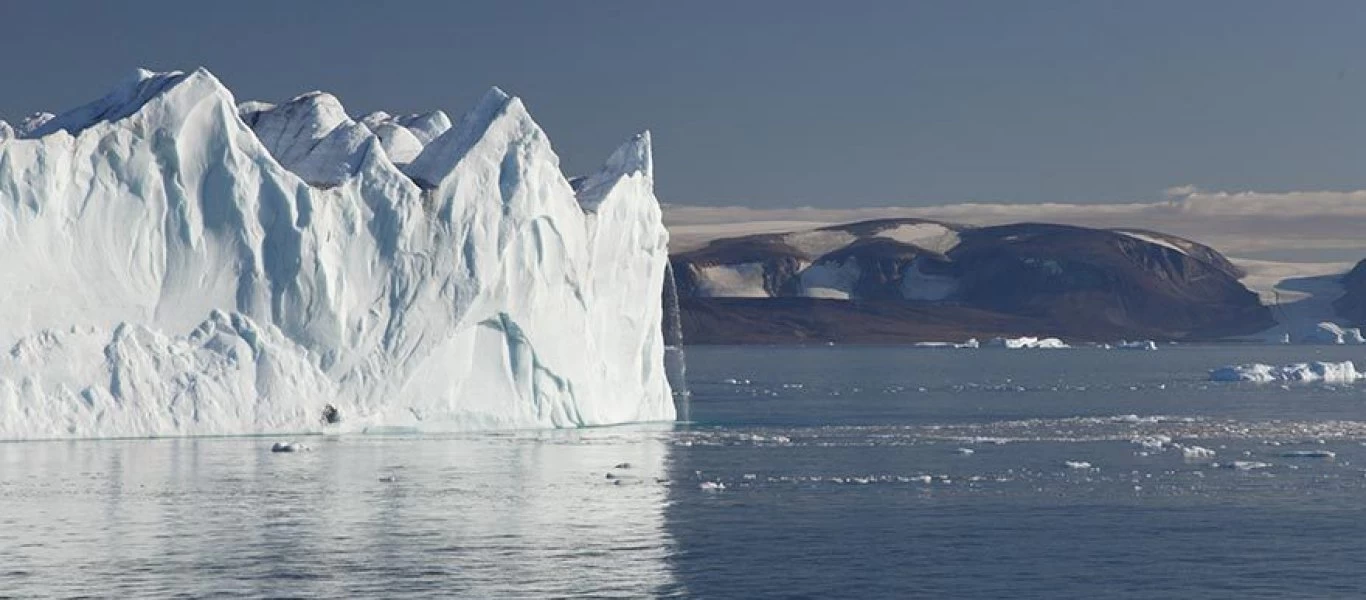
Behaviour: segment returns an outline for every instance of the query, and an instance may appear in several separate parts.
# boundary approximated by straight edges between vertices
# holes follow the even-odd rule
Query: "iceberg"
[[[936,341],[916,342],[912,344],[912,347],[921,348],[952,349],[976,349],[981,346],[980,342],[975,338],[970,338],[964,342],[944,342]]]
[[[1122,340],[1113,345],[1113,349],[1154,351],[1158,350],[1158,344],[1152,340],[1146,340],[1132,341]]]
[[[1359,328],[1344,327],[1331,322],[1319,322],[1300,336],[1299,342],[1306,344],[1335,345],[1359,345],[1366,344],[1366,340],[1363,336]]]
[[[1281,366],[1275,366],[1257,363],[1225,366],[1212,370],[1209,377],[1211,381],[1234,382],[1242,381],[1262,383],[1275,382],[1305,382],[1352,383],[1366,376],[1358,371],[1352,361],[1322,362],[1298,363]]]
[[[518,99],[494,88],[454,126],[441,113],[353,121],[336,98],[316,91],[279,105],[252,102],[240,104],[208,70],[158,73],[140,70],[98,101],[58,115],[35,115],[0,139],[0,402],[0,439],[28,439],[573,427],[674,419],[660,324],[668,237],[653,190],[650,138],[646,132],[627,140],[576,194],[546,136]]]
[[[987,341],[983,346],[988,347],[996,347],[1012,349],[1065,349],[1071,347],[1061,340],[1053,337],[1041,338],[1030,336],[1023,337],[1013,338],[994,337]]]

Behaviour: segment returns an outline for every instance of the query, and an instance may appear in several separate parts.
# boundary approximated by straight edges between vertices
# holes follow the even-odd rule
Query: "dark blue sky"
[[[444,109],[456,116],[492,84],[522,97],[552,138],[570,173],[594,168],[618,142],[644,127],[655,131],[658,192],[664,201],[691,204],[859,206],[962,202],[1112,202],[1156,199],[1167,185],[1193,184],[1208,190],[1366,189],[1366,3],[1352,2],[786,2],[646,3],[606,2],[73,2],[0,0],[0,118],[14,120],[36,110],[60,111],[95,97],[140,64],[158,70],[207,66],[243,99],[281,100],[316,88],[336,93],[352,112]]]

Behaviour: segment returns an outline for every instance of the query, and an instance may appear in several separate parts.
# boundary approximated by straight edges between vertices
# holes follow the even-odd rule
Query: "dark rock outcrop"
[[[1366,326],[1366,259],[1359,262],[1347,273],[1340,280],[1344,291],[1343,295],[1334,302],[1333,306],[1338,315],[1349,322],[1353,327],[1361,327]]]

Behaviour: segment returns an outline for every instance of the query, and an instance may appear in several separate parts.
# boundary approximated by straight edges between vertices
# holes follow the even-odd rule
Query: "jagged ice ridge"
[[[441,112],[397,117],[378,112],[353,121],[336,98],[316,91],[279,105],[237,101],[213,75],[202,69],[190,73],[141,71],[96,102],[59,115],[35,115],[16,128],[0,123],[0,414],[0,439],[353,431],[400,426],[424,431],[577,426],[674,419],[674,407],[664,371],[660,292],[667,260],[667,236],[653,191],[649,135],[628,140],[575,196],[544,133],[518,100],[494,88],[455,125]],[[320,415],[329,403],[341,414],[341,422],[327,425]]]

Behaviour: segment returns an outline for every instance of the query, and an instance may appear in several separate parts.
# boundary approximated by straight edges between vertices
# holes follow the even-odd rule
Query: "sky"
[[[769,209],[919,206],[964,203],[1129,203],[1161,200],[1174,185],[1229,192],[1352,191],[1366,187],[1366,3],[1325,1],[965,2],[256,2],[208,3],[173,1],[88,2],[0,0],[0,119],[15,121],[39,109],[57,112],[96,98],[139,66],[160,70],[208,67],[241,99],[283,100],[315,88],[335,93],[352,113],[445,110],[456,117],[493,84],[522,97],[572,174],[592,171],[615,146],[642,128],[654,133],[657,193],[665,203]]]

